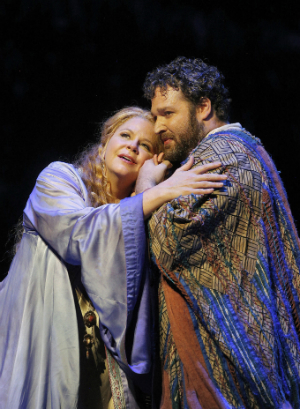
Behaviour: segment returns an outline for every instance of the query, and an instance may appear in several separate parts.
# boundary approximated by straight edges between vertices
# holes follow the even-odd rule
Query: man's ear
[[[212,115],[212,108],[210,99],[204,97],[199,105],[196,106],[196,116],[198,121],[201,122],[201,121],[209,119]]]

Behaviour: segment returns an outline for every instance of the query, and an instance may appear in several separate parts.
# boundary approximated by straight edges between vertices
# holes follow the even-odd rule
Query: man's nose
[[[164,123],[163,119],[157,118],[154,126],[154,132],[157,134],[159,134],[166,131],[166,127]]]

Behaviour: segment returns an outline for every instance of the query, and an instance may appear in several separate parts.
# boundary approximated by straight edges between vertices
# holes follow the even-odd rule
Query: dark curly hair
[[[179,57],[168,64],[157,68],[153,71],[148,73],[143,86],[144,96],[150,100],[154,97],[156,88],[159,87],[165,90],[168,85],[176,89],[180,89],[188,101],[191,101],[194,105],[198,105],[204,97],[209,98],[217,116],[221,120],[228,121],[229,117],[229,106],[231,101],[229,98],[229,93],[223,84],[224,77],[216,67],[206,64],[200,59],[190,59],[183,57]]]

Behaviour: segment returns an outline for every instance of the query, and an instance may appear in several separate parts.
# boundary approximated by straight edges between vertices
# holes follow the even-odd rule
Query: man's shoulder
[[[236,131],[228,130],[223,130],[212,133],[202,140],[200,143],[192,153],[194,157],[194,166],[198,166],[209,162],[220,161],[223,166],[229,166],[240,170],[245,169],[249,170],[251,168],[261,171],[261,155],[258,146],[261,145],[260,141],[244,129]]]
[[[194,156],[200,156],[198,155],[205,151],[211,150],[215,152],[215,154],[224,154],[227,152],[233,152],[241,150],[246,151],[250,151],[255,152],[258,145],[262,145],[261,144],[260,140],[254,136],[249,132],[242,128],[238,129],[232,128],[221,130],[216,130],[216,132],[212,132],[200,142],[193,152]]]

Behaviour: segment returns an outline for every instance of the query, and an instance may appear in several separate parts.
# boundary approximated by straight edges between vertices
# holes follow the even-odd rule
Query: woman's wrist
[[[164,188],[163,184],[159,184],[151,188],[146,189],[143,193],[143,206],[144,218],[146,219],[151,216],[152,213],[158,208],[168,201],[172,199],[172,198],[169,193],[168,189]]]

